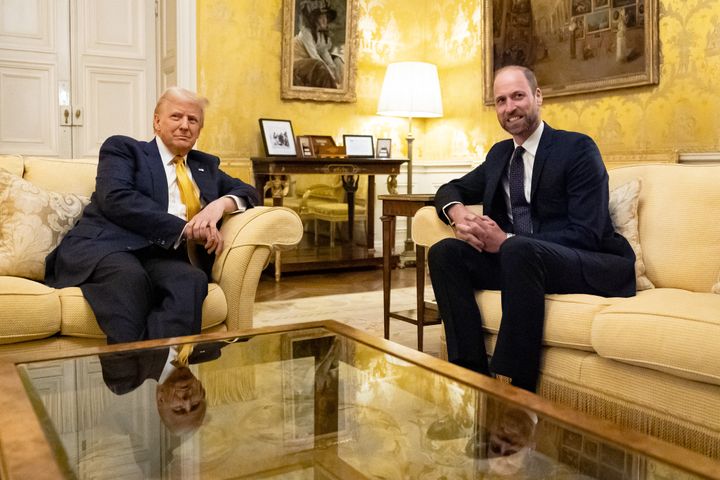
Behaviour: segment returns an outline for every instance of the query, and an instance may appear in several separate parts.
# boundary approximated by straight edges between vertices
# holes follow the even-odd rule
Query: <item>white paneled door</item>
[[[141,139],[152,137],[152,112],[156,97],[155,2],[143,0],[0,0],[0,153],[80,158],[97,156],[100,145],[109,135],[122,134]]]

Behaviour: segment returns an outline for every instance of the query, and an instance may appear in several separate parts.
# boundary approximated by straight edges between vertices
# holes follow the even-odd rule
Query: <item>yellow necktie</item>
[[[189,357],[194,349],[193,344],[183,344],[178,348],[178,352],[174,364],[177,367],[187,367],[189,364]]]
[[[182,203],[186,206],[186,213],[187,221],[190,221],[201,209],[199,198],[194,185],[188,174],[185,159],[180,156],[176,156],[172,159],[175,165],[177,178],[177,183]]]

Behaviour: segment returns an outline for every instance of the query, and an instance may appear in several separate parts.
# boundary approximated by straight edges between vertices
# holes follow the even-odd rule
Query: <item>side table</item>
[[[391,274],[391,257],[395,239],[395,221],[397,216],[409,217],[408,221],[421,207],[434,205],[434,194],[392,194],[377,196],[382,202],[383,252],[383,286],[384,338],[389,340],[390,332],[390,319],[392,318],[407,322],[417,326],[418,330],[418,350],[423,351],[423,328],[427,325],[436,325],[442,322],[437,314],[427,319],[424,298],[425,280],[425,246],[416,245],[416,287],[417,309],[398,312],[390,312]]]

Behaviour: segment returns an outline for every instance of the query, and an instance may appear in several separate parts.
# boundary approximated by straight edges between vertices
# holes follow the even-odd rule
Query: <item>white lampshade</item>
[[[432,64],[423,62],[400,62],[388,64],[379,100],[377,113],[380,115],[415,118],[425,118],[442,117],[443,111],[439,79],[436,66]]]

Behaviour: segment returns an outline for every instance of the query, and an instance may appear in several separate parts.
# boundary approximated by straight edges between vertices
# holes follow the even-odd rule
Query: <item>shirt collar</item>
[[[161,138],[156,136],[155,138],[158,148],[161,159],[164,165],[171,165],[175,155],[170,152],[170,151],[161,139]]]
[[[522,145],[525,151],[529,153],[534,157],[536,154],[542,134],[544,130],[544,122],[541,121],[539,125],[536,129],[525,141]],[[519,146],[513,139],[514,146],[517,148]]]

